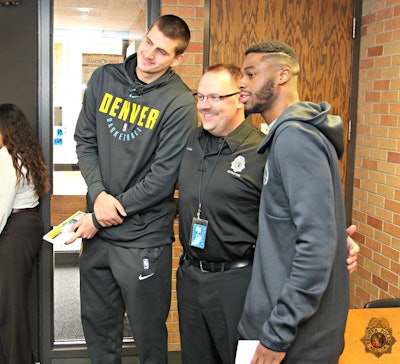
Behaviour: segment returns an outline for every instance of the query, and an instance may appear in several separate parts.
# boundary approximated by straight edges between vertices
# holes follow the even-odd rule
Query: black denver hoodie
[[[106,240],[118,245],[133,247],[151,247],[170,243],[174,240],[173,221],[175,210],[173,195],[181,159],[189,132],[197,125],[197,112],[191,91],[173,70],[169,69],[161,77],[149,84],[137,87],[133,79],[133,71],[136,67],[137,59],[135,54],[127,58],[123,64],[109,64],[96,69],[89,82],[84,97],[83,106],[78,119],[75,134],[79,167],[88,187],[87,202],[87,211],[93,212],[93,202],[99,193],[104,191],[116,197],[124,207],[128,215],[121,225],[99,229],[97,235]]]

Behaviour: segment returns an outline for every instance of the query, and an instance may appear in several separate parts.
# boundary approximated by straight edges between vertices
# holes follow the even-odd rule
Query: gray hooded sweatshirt
[[[343,152],[343,125],[340,117],[328,115],[331,106],[324,101],[320,105],[308,102],[300,102],[290,106],[276,121],[259,148],[258,153],[267,153],[259,216],[259,234],[256,247],[253,271],[239,328],[240,335],[246,339],[259,340],[266,347],[272,350],[287,353],[283,363],[300,364],[336,364],[344,345],[344,333],[349,303],[349,287],[346,260],[347,254],[345,213],[340,172],[338,162]]]

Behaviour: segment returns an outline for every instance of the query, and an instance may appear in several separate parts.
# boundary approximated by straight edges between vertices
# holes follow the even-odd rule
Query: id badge
[[[198,248],[203,249],[205,248],[206,236],[207,228],[208,224],[208,220],[201,219],[197,218],[194,217],[192,221],[191,237],[190,241],[190,245]]]

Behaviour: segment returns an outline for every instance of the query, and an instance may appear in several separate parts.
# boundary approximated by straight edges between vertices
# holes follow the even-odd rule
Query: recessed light
[[[89,12],[91,9],[92,8],[87,8],[79,7],[75,9],[80,12],[85,13]]]

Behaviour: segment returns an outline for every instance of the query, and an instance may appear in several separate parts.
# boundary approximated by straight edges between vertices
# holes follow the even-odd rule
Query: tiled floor
[[[69,253],[56,253],[54,277],[54,337],[56,342],[80,342],[84,341],[84,337],[80,317],[80,304],[79,281],[78,253],[71,252]],[[127,318],[125,319],[124,336],[132,339],[132,335]]]

